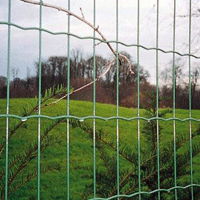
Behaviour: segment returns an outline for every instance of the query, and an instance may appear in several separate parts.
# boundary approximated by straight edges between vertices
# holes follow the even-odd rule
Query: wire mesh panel
[[[171,44],[171,50],[161,48],[166,41],[162,38],[162,9],[160,5],[163,1],[159,0],[153,1],[153,11],[147,14],[145,18],[141,17],[149,1],[138,0],[133,3],[135,19],[127,18],[126,12],[120,15],[121,8],[125,3],[118,0],[112,1],[109,8],[114,14],[114,20],[110,26],[105,20],[107,27],[114,25],[114,30],[108,41],[97,21],[97,13],[104,15],[106,11],[98,9],[99,1],[90,1],[90,20],[85,14],[81,7],[78,15],[72,8],[74,2],[67,0],[62,7],[47,1],[19,0],[18,2],[37,8],[38,18],[38,27],[24,26],[12,21],[12,0],[7,0],[7,20],[0,21],[0,27],[6,27],[7,45],[6,55],[7,59],[6,66],[6,77],[6,95],[3,96],[0,117],[1,129],[0,164],[0,183],[1,199],[108,199],[199,199],[200,192],[199,155],[200,151],[199,138],[200,132],[198,108],[194,110],[195,90],[198,102],[199,88],[197,84],[200,72],[196,70],[196,77],[193,70],[194,62],[198,65],[200,56],[192,51],[193,34],[192,21],[193,17],[199,17],[199,9],[195,10],[192,0],[185,1],[188,15],[177,15],[177,0],[170,1],[171,11],[171,41],[167,42]],[[36,97],[30,96],[23,100],[10,98],[12,86],[18,79],[12,78],[11,61],[15,53],[12,44],[12,35],[17,30],[22,30],[21,35],[29,31],[36,31],[38,35],[37,60],[37,75],[31,80],[36,82],[37,90]],[[62,43],[65,47],[64,56],[60,57],[51,57],[45,64],[44,55],[45,38],[50,36],[58,37],[64,36]],[[68,14],[63,20],[67,31],[63,32],[58,32],[44,27],[44,18],[45,9],[54,10],[56,14],[61,13]],[[183,52],[177,51],[177,22],[180,16],[187,20],[187,45]],[[92,57],[86,61],[80,56],[71,55],[74,40],[78,40],[81,46],[82,41],[88,42],[86,49],[91,47]],[[150,15],[154,18],[153,37],[154,46],[142,45],[143,38],[150,38],[150,30],[142,29],[142,24]],[[128,27],[135,23],[134,32],[125,31],[127,35],[122,35],[124,40],[128,37],[135,38],[135,43],[121,41],[120,34],[121,18]],[[161,62],[165,56],[170,56],[170,73],[163,72],[169,76],[170,87],[161,76],[162,66]],[[142,66],[147,58],[153,63],[154,67],[148,67],[154,77],[149,82]],[[111,55],[108,59],[104,59],[97,54],[100,45],[104,45]],[[62,84],[56,83],[50,74],[50,67],[45,74],[45,67],[56,61],[51,66],[58,79],[64,79]],[[176,63],[183,58],[188,74],[184,77]],[[88,36],[81,36],[81,27],[83,23],[90,31]],[[27,109],[22,106],[27,103],[36,105]],[[80,23],[78,27],[73,28],[74,18]],[[74,101],[74,99],[88,100],[89,93],[91,97],[90,101]],[[184,81],[184,85],[178,85],[177,79]],[[106,93],[101,101],[98,93]],[[48,83],[52,86],[44,89],[43,85]],[[134,54],[133,59],[125,50]],[[78,74],[83,74],[81,78],[74,78]],[[179,105],[180,98],[184,99],[183,104]],[[14,84],[12,92],[17,90]],[[106,95],[113,99],[111,103]],[[19,113],[20,109],[24,109],[24,113]],[[126,106],[129,99],[131,106]],[[112,17],[108,12],[106,18]],[[62,66],[64,71],[59,70]],[[72,87],[76,83],[77,87]],[[150,51],[151,55],[147,56]]]

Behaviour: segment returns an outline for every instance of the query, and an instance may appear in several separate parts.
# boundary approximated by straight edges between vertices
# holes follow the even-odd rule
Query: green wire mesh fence
[[[119,2],[116,0],[115,4],[116,22],[116,38],[111,41],[107,41],[101,38],[96,37],[96,30],[93,30],[93,36],[89,37],[81,37],[70,32],[71,15],[68,16],[67,32],[53,32],[42,27],[42,14],[44,3],[41,1],[36,4],[39,5],[39,27],[25,27],[12,23],[11,18],[11,13],[12,1],[8,0],[8,21],[1,21],[0,24],[8,26],[8,38],[7,61],[7,81],[6,114],[0,114],[0,118],[6,119],[5,166],[4,193],[1,197],[6,200],[9,199],[8,193],[9,189],[9,123],[11,118],[17,119],[23,121],[30,119],[37,119],[38,128],[37,151],[37,199],[41,199],[41,149],[41,119],[57,120],[66,119],[67,127],[66,131],[67,137],[67,156],[66,161],[67,192],[66,199],[72,199],[70,192],[70,186],[71,182],[70,177],[70,120],[75,120],[84,121],[90,119],[92,120],[93,144],[93,194],[91,199],[139,199],[149,199],[144,195],[156,194],[155,199],[162,199],[161,192],[173,192],[174,195],[172,199],[179,199],[178,190],[190,189],[190,199],[194,199],[194,188],[199,189],[200,184],[194,183],[193,172],[193,147],[192,126],[192,122],[200,122],[200,118],[196,118],[192,117],[191,86],[191,57],[195,59],[200,59],[198,56],[191,54],[191,23],[192,15],[191,10],[192,0],[188,0],[189,6],[189,26],[188,28],[189,32],[188,41],[189,43],[188,52],[184,54],[176,51],[176,0],[174,0],[173,11],[173,50],[167,51],[159,48],[159,13],[159,0],[157,0],[156,9],[156,43],[155,47],[150,48],[140,44],[140,23],[141,1],[137,0],[137,44],[127,44],[119,41]],[[70,91],[70,41],[71,37],[77,38],[83,40],[93,40],[93,115],[82,117],[71,115],[70,110],[70,92],[66,96],[66,115],[50,116],[41,114],[42,96],[42,38],[43,32],[53,35],[66,35],[67,39],[67,75],[66,79],[67,85],[66,91]],[[26,31],[31,30],[35,30],[39,32],[39,72],[38,95],[38,107],[36,115],[18,116],[20,115],[10,114],[10,53],[12,46],[11,38],[12,37],[11,26]],[[96,142],[97,138],[96,131],[96,120],[106,120],[104,121],[116,120],[116,191],[115,195],[104,197],[100,197],[97,193],[97,184],[96,147]],[[116,62],[117,75],[116,82],[116,113],[110,117],[97,116],[96,112],[96,44],[97,41],[107,44],[115,44]],[[120,65],[119,52],[119,45],[130,47],[136,47],[137,51],[137,117],[124,117],[119,115],[119,69]],[[137,183],[136,191],[130,191],[127,195],[120,192],[121,183],[120,172],[120,148],[119,131],[120,121],[137,121],[137,158]],[[147,51],[155,51],[156,71],[156,116],[148,117],[141,116],[140,93],[140,52],[141,48]],[[143,188],[141,174],[142,176],[141,145],[141,121],[156,121],[156,168],[155,181],[157,186],[155,190],[147,191]],[[159,51],[168,54],[172,54],[173,64],[172,80],[173,84],[173,116],[166,118],[159,115]],[[162,122],[173,122],[173,164],[171,167],[173,170],[173,187],[167,188],[162,188],[161,183],[161,172],[162,168],[160,166],[161,162],[160,157],[160,136],[159,123]],[[188,89],[189,93],[188,118],[180,118],[176,116],[176,110],[175,61],[176,55],[188,57],[189,79]],[[190,174],[190,184],[182,186],[177,183],[177,146],[176,122],[189,122],[189,146]],[[96,0],[93,0],[93,19],[92,26],[96,28]],[[67,10],[70,11],[70,0],[68,0],[68,6]]]

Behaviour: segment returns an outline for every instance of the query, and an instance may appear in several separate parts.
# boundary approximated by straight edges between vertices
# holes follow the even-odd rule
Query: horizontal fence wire
[[[93,120],[93,197],[89,200],[107,200],[125,198],[131,198],[137,196],[141,200],[143,194],[151,195],[152,194],[157,193],[157,199],[161,199],[160,192],[169,192],[174,191],[175,196],[175,200],[179,199],[177,193],[179,189],[184,189],[191,188],[191,199],[194,199],[194,187],[200,187],[200,184],[193,184],[193,177],[192,130],[192,122],[200,122],[200,118],[196,118],[192,117],[191,86],[191,58],[200,59],[200,56],[197,56],[191,53],[191,28],[192,20],[191,16],[192,4],[191,0],[189,0],[189,39],[189,46],[188,53],[181,53],[176,50],[176,0],[173,1],[173,50],[166,50],[159,48],[159,0],[156,1],[156,42],[155,47],[148,47],[140,44],[140,0],[137,1],[137,44],[129,44],[119,41],[119,1],[115,0],[116,6],[116,39],[106,41],[96,37],[95,30],[93,30],[93,36],[88,36],[82,37],[76,34],[70,33],[70,15],[68,15],[67,32],[54,32],[48,29],[42,28],[42,0],[40,0],[39,15],[39,27],[25,27],[11,22],[11,0],[8,0],[8,21],[0,21],[0,25],[8,25],[8,38],[7,61],[7,86],[6,109],[6,114],[0,114],[0,119],[6,119],[6,146],[5,169],[5,200],[8,200],[8,175],[9,171],[8,167],[9,135],[9,119],[16,119],[24,122],[31,119],[38,119],[38,123],[37,170],[37,200],[41,199],[40,192],[41,194],[41,165],[41,119],[59,120],[63,119],[67,119],[66,128],[67,143],[66,152],[66,162],[67,186],[66,191],[68,200],[71,199],[70,192],[70,119],[74,119],[82,122],[86,120]],[[75,116],[70,114],[70,94],[68,93],[66,100],[66,115],[52,116],[41,114],[42,95],[41,91],[42,85],[42,33],[45,32],[52,35],[67,35],[67,74],[66,78],[67,86],[66,92],[70,91],[70,41],[71,37],[83,40],[92,40],[93,44],[93,111],[93,115],[90,115],[82,117]],[[11,26],[26,31],[38,31],[39,35],[39,66],[38,105],[37,114],[25,116],[10,114],[10,59],[11,37]],[[96,174],[97,167],[96,164],[96,120],[103,120],[105,121],[116,120],[116,195],[104,198],[97,197]],[[96,41],[103,43],[116,44],[116,67],[117,71],[116,88],[116,114],[110,117],[96,116],[96,45]],[[119,154],[120,143],[119,120],[126,121],[137,121],[137,134],[138,178],[138,191],[127,195],[125,194],[120,194],[120,161]],[[137,105],[137,117],[124,117],[119,115],[119,45],[122,45],[126,47],[137,47]],[[140,120],[151,122],[152,121],[156,121],[157,143],[156,159],[157,177],[157,189],[148,192],[142,190],[141,175],[141,141]],[[140,115],[140,60],[140,48],[149,51],[155,51],[156,73],[156,117],[147,118]],[[161,188],[160,181],[160,137],[159,122],[162,121],[173,121],[173,175],[174,187],[168,188]],[[173,117],[167,118],[159,117],[159,53],[172,54],[173,68],[172,74],[173,96]],[[183,186],[179,186],[177,183],[176,127],[176,122],[186,122],[189,121],[190,169],[190,184]],[[189,95],[189,103],[188,108],[189,112],[187,118],[180,118],[176,117],[176,100],[175,65],[175,56],[177,55],[183,57],[188,57],[189,79],[188,87]],[[96,0],[93,0],[93,26],[96,27]],[[68,9],[70,12],[70,0],[68,0]]]
[[[132,121],[137,120],[139,119],[144,120],[149,122],[153,120],[168,121],[174,121],[172,120],[183,122],[189,121],[193,121],[200,122],[200,119],[191,117],[185,118],[172,117],[168,118],[158,117],[153,117],[149,118],[143,117],[129,117],[117,116],[105,117],[94,115],[96,116],[90,115],[84,117],[80,117],[72,115],[61,115],[57,116],[39,115],[30,115],[25,117],[17,115],[11,114],[0,114],[0,118],[10,118],[17,119],[22,121],[26,121],[29,119],[34,119],[41,118],[53,120],[66,119],[75,119],[81,121],[92,119],[97,119],[106,121],[120,119],[118,120]]]
[[[129,198],[137,196],[141,194],[145,194],[149,195],[154,194],[160,192],[169,192],[173,191],[177,189],[185,189],[195,187],[200,187],[200,184],[191,184],[184,186],[180,186],[172,187],[168,189],[163,189],[163,188],[150,191],[150,192],[143,191],[132,193],[134,194],[125,195],[123,194],[119,195],[115,195],[111,197],[105,198],[94,198],[88,200],[110,200],[118,198]]]
[[[0,21],[0,25],[7,25],[12,26],[18,28],[22,30],[30,31],[33,30],[40,31],[40,30],[44,32],[48,33],[52,35],[69,35],[75,38],[83,40],[91,40],[95,39],[95,40],[100,42],[103,43],[108,43],[112,44],[113,43],[117,43],[122,45],[126,47],[136,47],[138,46],[143,49],[148,50],[157,50],[163,53],[170,54],[168,53],[172,54],[174,53],[180,56],[188,57],[189,56],[198,59],[200,59],[200,56],[196,56],[196,55],[189,53],[191,54],[185,53],[181,53],[177,51],[170,50],[166,50],[159,48],[153,47],[149,47],[141,45],[135,44],[129,44],[119,41],[113,40],[109,40],[105,41],[97,37],[89,36],[87,36],[83,37],[76,34],[65,32],[53,32],[47,29],[35,27],[27,27],[21,26],[13,23],[3,22],[5,21]]]

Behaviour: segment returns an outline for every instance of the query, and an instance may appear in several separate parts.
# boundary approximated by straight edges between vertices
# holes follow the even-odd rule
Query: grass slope
[[[67,175],[66,167],[67,147],[67,127],[64,121],[51,130],[49,136],[49,146],[41,154],[41,199],[65,199],[67,184],[66,186]],[[77,200],[86,198],[83,194],[91,188],[87,198],[92,197],[93,169],[93,144],[92,135],[79,128],[74,128],[70,125],[70,197]],[[10,162],[22,153],[22,154],[32,145],[37,145],[37,119],[30,119],[23,123],[9,141],[9,156]],[[128,148],[128,151],[137,153],[137,121],[127,121],[119,120],[119,141],[121,149]],[[112,145],[106,148],[104,154],[108,154],[112,157],[115,164],[116,164],[116,133],[116,120],[102,121],[104,120],[96,120],[96,129],[105,133],[101,136],[104,142]],[[36,199],[37,191],[37,178],[33,176],[32,180],[10,195],[10,199]],[[93,115],[93,103],[80,101],[70,101],[70,114],[81,117],[89,115]],[[36,99],[11,99],[10,104],[10,113],[20,115],[22,115],[24,108],[30,108],[36,103]],[[160,145],[161,151],[173,137],[173,121],[165,122],[161,121],[162,133],[160,137]],[[66,114],[66,101],[63,101],[58,104],[42,109],[42,114],[52,116],[62,115]],[[96,115],[106,117],[116,116],[116,106],[96,103]],[[27,167],[19,174],[12,187],[20,185],[21,181],[27,177],[30,172],[34,173],[37,169],[37,159],[32,159]],[[182,135],[189,138],[189,122],[176,122],[176,132],[177,136]],[[97,145],[96,154],[96,166],[97,170],[103,172],[106,164],[102,157],[102,152]],[[119,107],[119,115],[126,117],[137,117],[137,110]],[[131,169],[137,167],[131,165],[128,161],[120,157],[120,174]],[[146,158],[144,154],[147,142],[141,131],[141,162]],[[43,134],[45,127],[49,127],[54,121],[41,118],[41,134]],[[0,132],[1,142],[5,137],[5,119],[0,118]],[[190,115],[187,110],[176,109],[176,116],[179,118],[186,118]],[[197,154],[193,160],[194,170],[198,175],[200,160],[200,156]],[[0,113],[6,113],[6,100],[0,100]],[[0,160],[1,173],[5,168],[5,151]],[[10,130],[12,130],[19,120],[14,119],[10,119]],[[199,118],[200,114],[200,110],[193,110],[191,115],[195,118]],[[93,120],[86,120],[82,123],[92,128]],[[192,121],[192,130],[197,129],[198,123]],[[189,141],[180,151],[180,153],[184,152],[189,146]],[[97,185],[103,185],[101,178],[97,179]],[[145,110],[140,110],[141,116],[145,116]],[[140,129],[142,130],[144,122],[141,119],[141,125]],[[9,169],[9,174],[12,175],[13,171]],[[169,114],[165,117],[172,117],[172,114]],[[1,179],[1,186],[4,182],[4,179]],[[195,181],[200,180],[197,175]],[[186,183],[189,177],[186,177]],[[97,190],[101,188],[98,186]]]

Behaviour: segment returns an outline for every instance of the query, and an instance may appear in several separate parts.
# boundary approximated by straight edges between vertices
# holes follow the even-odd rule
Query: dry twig
[[[113,48],[99,29],[99,26],[96,27],[91,24],[90,22],[85,19],[82,9],[80,8],[81,13],[82,17],[79,16],[69,10],[68,10],[64,8],[53,5],[48,3],[40,2],[32,0],[19,0],[27,3],[37,5],[42,5],[42,6],[58,10],[59,11],[64,12],[68,15],[72,16],[82,22],[87,25],[100,35],[100,36],[114,55],[119,61],[120,63],[124,63],[124,62],[128,64],[129,73],[134,74],[133,70],[131,68],[131,63],[129,59],[126,56],[119,53],[114,50]],[[70,95],[83,89],[91,85],[97,81],[108,73],[112,66],[115,62],[115,60],[114,60],[110,62],[105,66],[106,68],[106,70],[96,78],[96,79],[89,83],[77,89],[76,89],[70,93],[68,93],[57,100],[51,103],[44,105],[46,106],[58,103],[60,101],[69,95]]]
[[[80,8],[81,14],[83,19],[85,19],[82,9],[83,8]]]

